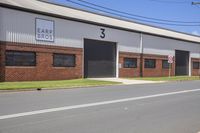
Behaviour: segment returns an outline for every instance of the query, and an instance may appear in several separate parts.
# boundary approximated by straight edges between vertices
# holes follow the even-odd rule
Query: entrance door
[[[101,41],[95,40],[85,39],[84,42],[84,76],[85,78],[98,77],[116,77],[116,43],[112,42]]]
[[[176,50],[175,53],[176,66],[175,70],[176,76],[187,75],[189,75],[189,53],[188,51],[184,51]]]

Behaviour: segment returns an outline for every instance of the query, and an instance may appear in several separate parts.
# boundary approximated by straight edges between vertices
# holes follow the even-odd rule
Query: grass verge
[[[200,80],[200,77],[198,76],[190,76],[192,77],[188,76],[174,76],[170,77],[150,77],[136,78],[132,78],[132,79],[137,80],[141,80],[156,81],[180,81],[195,80]]]
[[[50,81],[40,81],[22,82],[4,82],[0,83],[0,90],[15,90],[26,89],[43,88],[67,88],[80,87],[97,86],[114,85],[119,84],[121,83],[116,82],[100,81],[85,79],[77,79],[73,80],[68,80]]]

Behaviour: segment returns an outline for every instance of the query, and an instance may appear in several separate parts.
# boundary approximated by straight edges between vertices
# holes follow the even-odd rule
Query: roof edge
[[[85,23],[90,24],[101,26],[104,26],[109,28],[113,28],[117,29],[122,30],[133,32],[142,33],[150,35],[154,35],[154,36],[170,38],[172,39],[185,41],[195,43],[200,43],[200,41],[192,40],[181,38],[164,35],[162,35],[154,33],[137,30],[131,29],[132,28],[127,28],[120,26],[115,26],[107,24],[105,24],[93,21],[90,21],[82,19],[75,18],[69,17],[66,16],[53,13],[46,12],[32,9],[18,6],[9,4],[7,4],[0,2],[0,7],[4,7],[6,8],[18,10],[22,11],[29,12],[37,14],[40,14],[53,17],[70,20],[73,21],[81,22]],[[200,38],[200,36],[198,36],[181,32],[176,31],[168,29],[156,27],[157,26],[147,25],[140,23],[129,20],[122,19],[115,17],[102,14],[97,13],[90,11],[82,9],[79,9],[74,7],[66,6],[60,4],[52,3],[47,1],[39,0],[35,0],[37,1],[53,5],[70,8],[76,10],[77,10],[102,16],[107,17],[114,19],[119,20],[126,22],[130,22],[130,23],[142,25],[150,27],[155,28],[162,30],[164,30],[176,33],[193,37],[197,37]]]
[[[111,18],[119,20],[133,23],[142,25],[147,26],[154,28],[162,29],[165,30],[174,32],[182,34],[191,36],[196,37],[200,37],[200,36],[196,35],[183,32],[174,30],[172,29],[170,29],[159,26],[152,25],[143,23],[128,19],[117,17],[109,15],[99,13],[95,12],[80,8],[76,7],[68,6],[69,5],[64,5],[57,3],[55,3],[43,0],[36,0],[44,3],[45,3],[54,5],[63,7],[67,8],[71,8],[72,9],[81,11],[91,13],[93,14],[102,16]]]

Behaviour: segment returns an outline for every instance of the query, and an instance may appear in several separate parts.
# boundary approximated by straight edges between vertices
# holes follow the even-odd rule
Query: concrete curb
[[[22,92],[35,91],[39,91],[37,92],[44,91],[59,90],[75,89],[85,88],[98,87],[100,87],[113,86],[117,86],[122,85],[124,84],[117,84],[113,85],[98,85],[94,86],[96,85],[90,86],[81,86],[67,87],[62,87],[58,88],[60,87],[54,88],[43,88],[37,89],[39,88],[24,89],[15,89],[11,90],[7,89],[8,90],[4,89],[6,90],[0,90],[0,93],[4,93],[15,92]]]

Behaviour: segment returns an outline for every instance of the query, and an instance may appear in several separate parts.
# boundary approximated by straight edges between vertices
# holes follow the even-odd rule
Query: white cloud
[[[192,33],[193,35],[197,35],[200,36],[200,33],[197,31],[193,31]]]

